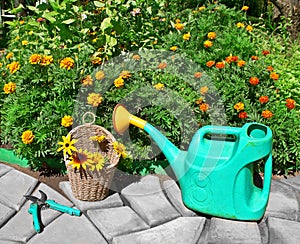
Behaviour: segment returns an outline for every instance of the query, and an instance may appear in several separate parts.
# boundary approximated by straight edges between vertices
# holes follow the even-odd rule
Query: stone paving
[[[68,199],[44,184],[39,182],[35,179],[4,164],[0,164],[0,244],[27,243],[31,244],[50,243],[63,243],[132,244],[138,243],[147,244],[200,244],[204,243],[217,244],[247,243],[252,244],[295,244],[300,243],[300,176],[283,180],[273,180],[271,190],[269,202],[265,215],[262,220],[258,222],[236,221],[214,217],[205,216],[187,209],[182,203],[180,190],[174,179],[160,181],[158,177],[150,175],[126,186],[118,192],[113,193],[102,201],[94,202],[86,202],[78,200],[72,195],[70,182],[61,182],[60,187],[68,198]],[[31,215],[27,213],[30,203],[22,195],[29,194],[40,196],[38,190],[42,190],[48,195],[48,199],[52,199],[61,204],[78,208],[84,213],[80,217],[72,216],[48,209],[42,211],[41,216],[44,227],[43,232],[37,234],[33,228]]]

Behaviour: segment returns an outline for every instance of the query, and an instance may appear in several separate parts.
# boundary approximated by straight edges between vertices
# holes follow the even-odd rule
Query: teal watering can
[[[130,124],[145,130],[157,144],[164,154],[169,162],[178,180],[181,189],[183,202],[189,208],[193,210],[214,216],[231,219],[246,220],[260,220],[263,216],[268,202],[270,190],[272,171],[272,132],[269,127],[258,123],[247,123],[241,128],[225,126],[205,126],[199,129],[194,135],[187,151],[183,151],[179,149],[173,144],[160,132],[148,122],[129,113],[123,105],[119,104],[114,108],[113,119],[114,129],[121,134],[126,131]],[[255,186],[253,179],[253,171],[254,164],[259,162],[264,162],[264,180],[262,188]]]

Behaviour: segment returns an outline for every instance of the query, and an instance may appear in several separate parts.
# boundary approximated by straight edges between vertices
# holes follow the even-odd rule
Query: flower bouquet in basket
[[[121,156],[126,158],[126,154],[124,145],[116,141],[112,134],[103,127],[89,123],[89,124],[80,125],[71,130],[66,137],[62,137],[63,141],[57,143],[62,146],[57,151],[63,151],[64,159],[67,168],[68,176],[74,196],[79,200],[90,201],[96,201],[104,199],[108,195],[111,182],[117,165]]]

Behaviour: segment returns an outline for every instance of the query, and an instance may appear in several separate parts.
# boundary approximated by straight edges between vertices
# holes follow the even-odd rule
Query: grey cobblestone
[[[13,168],[4,164],[0,164],[0,177],[9,171],[13,169]]]

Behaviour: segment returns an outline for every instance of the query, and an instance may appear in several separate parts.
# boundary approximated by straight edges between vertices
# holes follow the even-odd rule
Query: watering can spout
[[[113,122],[114,128],[117,133],[122,134],[127,130],[130,124],[142,129],[147,132],[156,143],[166,157],[168,161],[171,165],[177,177],[180,175],[180,172],[183,172],[184,158],[178,156],[183,153],[169,140],[158,130],[153,126],[146,121],[131,114],[127,110],[123,105],[119,104],[115,108],[113,114]],[[180,160],[181,163],[176,161]]]

